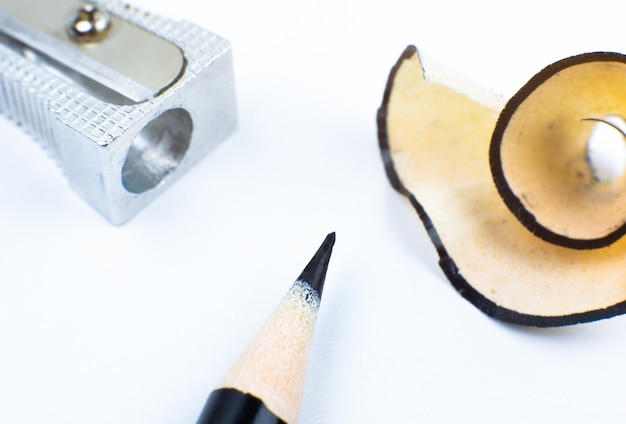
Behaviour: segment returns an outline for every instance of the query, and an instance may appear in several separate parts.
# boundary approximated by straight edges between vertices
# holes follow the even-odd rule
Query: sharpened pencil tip
[[[297,279],[309,283],[318,293],[321,299],[324,286],[328,265],[336,237],[335,232],[328,234],[318,250]]]

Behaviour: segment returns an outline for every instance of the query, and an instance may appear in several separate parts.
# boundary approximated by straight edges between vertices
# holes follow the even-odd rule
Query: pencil
[[[318,250],[260,331],[219,385],[209,396],[196,424],[271,424],[284,423],[295,424],[298,420],[306,372],[314,330],[329,261],[335,240],[335,233],[331,233],[326,238]]]

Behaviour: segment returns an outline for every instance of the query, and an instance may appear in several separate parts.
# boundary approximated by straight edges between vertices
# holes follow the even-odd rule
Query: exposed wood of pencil
[[[316,321],[328,265],[335,239],[335,234],[331,232],[326,238],[319,249],[260,331],[219,385],[217,389],[233,389],[261,400],[270,411],[286,423],[297,423],[304,387],[304,383]],[[205,417],[209,415],[206,409],[201,416]]]

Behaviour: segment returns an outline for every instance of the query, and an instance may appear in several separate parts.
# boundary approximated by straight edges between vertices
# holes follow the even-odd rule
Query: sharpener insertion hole
[[[122,184],[128,192],[139,194],[156,187],[180,164],[188,149],[193,129],[192,119],[188,112],[183,109],[178,108],[168,110],[157,117],[145,126],[133,141],[122,168]]]

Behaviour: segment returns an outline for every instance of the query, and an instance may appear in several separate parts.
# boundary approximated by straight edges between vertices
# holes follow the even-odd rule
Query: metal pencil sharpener
[[[0,112],[40,141],[63,170],[73,188],[90,204],[115,225],[123,224],[144,207],[234,130],[236,123],[236,113],[231,48],[229,41],[187,22],[180,22],[143,12],[119,0],[103,0],[85,3],[79,0],[0,0]]]

